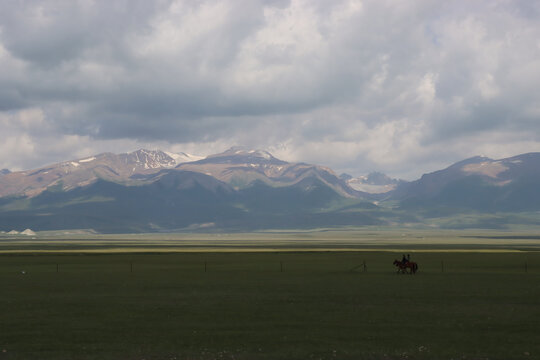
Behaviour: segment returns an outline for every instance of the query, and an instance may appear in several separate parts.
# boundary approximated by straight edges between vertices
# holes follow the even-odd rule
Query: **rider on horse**
[[[393,264],[398,267],[398,273],[402,273],[403,274],[407,273],[411,274],[411,275],[416,273],[418,269],[418,266],[416,262],[414,262],[410,261],[410,255],[405,256],[405,254],[404,254],[401,261],[397,259],[394,260]],[[407,270],[408,269],[411,271],[407,272]]]

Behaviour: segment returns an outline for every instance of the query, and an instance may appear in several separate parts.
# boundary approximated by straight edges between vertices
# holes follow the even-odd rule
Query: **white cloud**
[[[540,80],[540,8],[532,2],[455,1],[447,3],[343,0],[337,1],[165,1],[123,4],[116,2],[21,2],[0,4],[0,124],[4,125],[0,137],[0,167],[24,168],[104,151],[130,151],[142,146],[207,155],[237,144],[273,149],[283,159],[316,162],[356,174],[378,169],[396,176],[414,177],[482,151],[488,156],[540,150],[539,93],[535,90]]]

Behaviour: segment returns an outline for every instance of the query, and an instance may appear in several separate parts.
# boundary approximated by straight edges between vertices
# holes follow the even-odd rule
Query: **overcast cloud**
[[[317,1],[238,0],[224,1],[6,1],[0,2],[0,168],[23,169],[107,151],[124,152],[144,147],[208,155],[238,144],[269,150],[282,159],[322,164],[357,176],[378,169],[392,176],[411,179],[475,154],[498,158],[540,150],[540,4],[535,1]]]

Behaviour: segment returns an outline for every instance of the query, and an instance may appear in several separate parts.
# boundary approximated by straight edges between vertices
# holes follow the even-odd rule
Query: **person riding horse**
[[[408,255],[406,257],[405,254],[403,254],[401,262],[404,266],[405,265],[410,262],[410,254],[406,254]]]
[[[416,273],[418,269],[418,266],[416,262],[410,261],[410,256],[405,257],[405,255],[404,254],[401,261],[397,259],[394,260],[393,264],[398,267],[398,273],[402,273],[403,274],[407,273],[411,274],[411,275]],[[407,272],[407,270],[408,269],[411,271]]]

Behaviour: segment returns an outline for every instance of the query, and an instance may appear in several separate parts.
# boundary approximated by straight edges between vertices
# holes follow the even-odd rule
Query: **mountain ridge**
[[[330,169],[322,166],[303,163],[290,163],[276,158],[268,152],[263,150],[252,150],[241,147],[233,147],[221,153],[212,155],[198,161],[177,165],[177,169],[201,172],[212,176],[233,186],[238,189],[244,188],[256,181],[262,181],[272,186],[288,186],[293,185],[308,177],[315,177],[345,197],[358,198],[364,198],[366,194],[357,191],[349,186]]]
[[[88,185],[100,179],[106,179],[112,181],[129,184],[133,182],[130,176],[154,173],[166,168],[172,168],[180,163],[177,161],[190,159],[188,154],[177,154],[176,159],[160,150],[151,150],[141,149],[133,152],[117,154],[107,152],[79,159],[60,162],[35,169],[8,173],[0,178],[0,196],[17,195],[36,196],[51,186],[59,184],[66,190]]]
[[[496,160],[483,157],[474,157],[457,162],[444,169],[425,174],[415,181],[406,182],[391,178],[381,173],[373,173],[361,178],[365,186],[394,186],[393,190],[376,194],[371,194],[355,190],[347,182],[354,178],[344,175],[339,177],[330,168],[306,163],[290,163],[276,158],[267,151],[242,148],[232,148],[205,158],[189,157],[190,162],[177,163],[185,156],[181,154],[175,159],[163,151],[140,150],[123,154],[106,153],[20,172],[6,173],[0,177],[0,227],[6,231],[15,228],[41,230],[92,228],[99,232],[195,231],[218,231],[222,230],[241,231],[275,228],[284,229],[375,225],[416,224],[420,226],[477,227],[503,227],[514,222],[540,226],[540,219],[534,212],[540,211],[540,153],[529,153]],[[520,213],[527,213],[522,220]]]
[[[540,210],[540,152],[516,155],[512,157],[494,160],[484,157],[473,157],[456,163],[444,169],[423,175],[420,179],[404,184],[396,189],[392,195],[392,199],[400,201],[403,207],[411,208],[432,205],[436,205],[456,208],[454,209],[467,208],[485,211],[515,211]]]

